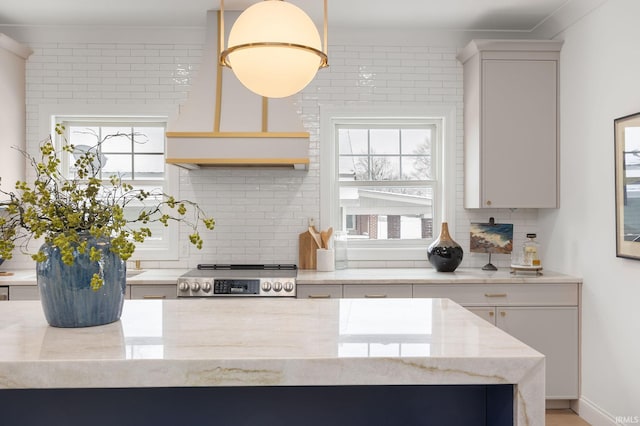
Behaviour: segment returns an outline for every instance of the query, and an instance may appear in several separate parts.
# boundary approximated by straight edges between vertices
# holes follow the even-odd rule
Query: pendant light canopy
[[[230,68],[243,85],[253,92],[265,97],[278,98],[293,95],[307,86],[314,77],[318,69],[328,66],[326,50],[327,26],[327,0],[324,0],[324,52],[317,28],[309,16],[299,7],[281,0],[265,0],[249,7],[240,15],[232,27],[228,42],[228,46],[224,51],[224,22],[220,26],[221,64]],[[224,15],[224,1],[221,1],[221,16]]]

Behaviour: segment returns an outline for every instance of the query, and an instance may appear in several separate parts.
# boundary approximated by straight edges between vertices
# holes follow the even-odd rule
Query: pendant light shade
[[[314,77],[318,69],[327,66],[327,54],[323,52],[320,36],[314,23],[305,12],[293,4],[280,0],[265,0],[249,7],[240,15],[234,24],[229,35],[228,48],[221,53],[221,63],[231,68],[240,82],[250,90],[264,97],[279,98],[292,95],[303,89]],[[326,0],[325,2],[325,29],[326,27]]]

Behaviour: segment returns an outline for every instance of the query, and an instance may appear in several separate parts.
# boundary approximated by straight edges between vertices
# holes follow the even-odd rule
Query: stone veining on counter
[[[0,309],[0,388],[39,388],[237,386],[467,384],[517,384],[517,424],[542,424],[544,412],[544,356],[447,299],[317,300],[218,299],[214,301],[198,299],[166,301],[126,301],[122,320],[105,326],[76,329],[55,329],[46,324],[39,301],[3,302]]]

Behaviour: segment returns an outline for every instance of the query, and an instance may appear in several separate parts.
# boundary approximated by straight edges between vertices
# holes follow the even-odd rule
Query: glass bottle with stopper
[[[526,266],[538,267],[541,266],[541,263],[538,252],[539,246],[538,242],[534,239],[538,236],[534,233],[526,234],[527,239],[523,245],[523,264]]]

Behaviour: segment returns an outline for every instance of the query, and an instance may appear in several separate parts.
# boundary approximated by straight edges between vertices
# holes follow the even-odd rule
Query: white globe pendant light
[[[314,77],[319,68],[327,67],[327,55],[322,50],[322,44],[317,28],[309,16],[297,6],[282,0],[265,0],[249,7],[240,15],[232,27],[229,37],[227,49],[221,53],[220,61],[224,65],[230,67],[243,85],[253,92],[265,97],[278,98],[293,95],[307,86]],[[326,45],[326,0],[325,1],[325,47]]]

